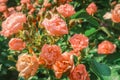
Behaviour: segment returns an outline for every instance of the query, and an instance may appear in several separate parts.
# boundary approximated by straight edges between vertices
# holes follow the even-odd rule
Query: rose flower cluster
[[[86,48],[89,47],[89,37],[85,36],[85,35],[81,33],[79,34],[74,34],[69,38],[68,43],[69,43],[72,50],[63,52],[62,51],[61,47],[55,44],[50,44],[46,43],[44,44],[39,52],[39,58],[32,50],[32,54],[28,54],[29,52],[24,54],[24,53],[18,56],[18,60],[16,64],[16,67],[19,72],[19,76],[24,76],[22,77],[28,78],[31,76],[35,75],[35,74],[42,64],[45,68],[51,69],[54,71],[56,78],[60,79],[62,77],[63,73],[69,72],[68,76],[70,80],[90,80],[89,74],[86,69],[86,67],[84,64],[80,63],[76,65],[74,63],[73,59],[74,57],[72,56],[80,57],[81,55],[81,51]],[[7,17],[5,16],[6,19],[2,22],[2,29],[0,33],[0,34],[4,36],[4,37],[11,38],[8,44],[10,50],[21,51],[25,49],[29,50],[28,43],[27,41],[30,39],[25,40],[18,36],[21,31],[25,31],[23,30],[27,28],[28,26],[23,25],[29,23],[28,20],[28,15],[32,15],[36,10],[36,6],[38,6],[42,5],[38,3],[38,0],[37,0],[33,3],[29,0],[21,0],[20,2],[21,4],[13,9],[14,12],[12,12],[8,11],[8,9],[6,5],[7,0],[0,0],[0,12],[4,13],[5,12],[7,11],[9,14]],[[55,3],[58,4],[55,8],[49,9],[52,5],[48,0],[44,0],[43,3],[43,5],[42,8],[40,8],[37,15],[41,16],[40,19],[36,19],[39,23],[38,27],[44,29],[46,33],[50,36],[57,37],[61,37],[61,36],[69,34],[69,26],[65,20],[65,19],[70,17],[76,13],[75,9],[74,8],[71,4],[68,3],[72,1],[73,0],[54,0]],[[105,40],[98,45],[98,54],[110,54],[114,53],[116,49],[116,45],[111,42],[107,40]],[[120,22],[119,17],[120,17],[119,13],[119,9],[120,5],[119,4],[115,6],[114,11],[113,9],[109,15],[113,22]],[[86,12],[90,15],[94,15],[97,11],[97,7],[95,3],[93,2],[86,8]],[[27,10],[28,10],[28,14],[23,13],[22,10],[22,9],[25,5]]]

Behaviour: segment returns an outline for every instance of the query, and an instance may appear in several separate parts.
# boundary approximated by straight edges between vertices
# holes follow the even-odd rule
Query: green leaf
[[[105,64],[99,63],[94,60],[91,60],[89,66],[90,64],[91,71],[96,74],[96,77],[97,75],[99,79],[100,78],[102,80],[104,80],[104,76],[110,76],[111,75],[111,71],[109,67]]]
[[[118,73],[115,69],[111,69],[111,76],[107,77],[109,76],[103,76],[104,80],[120,80],[120,75]]]
[[[88,17],[90,18],[87,18],[87,21],[91,24],[95,26],[99,26],[100,25],[97,20],[92,17]]]
[[[111,37],[111,35],[107,28],[105,27],[104,27],[99,28],[109,36],[107,37]]]
[[[81,10],[77,12],[72,16],[71,15],[71,19],[74,19],[80,17],[81,14],[86,12],[84,11],[86,10]]]
[[[85,31],[85,35],[88,36],[89,36],[97,31],[95,28],[91,28],[91,29]]]
[[[78,57],[77,56],[73,56],[74,64],[77,65],[78,61]]]
[[[25,80],[23,76],[22,78],[21,76],[17,79],[20,80]]]

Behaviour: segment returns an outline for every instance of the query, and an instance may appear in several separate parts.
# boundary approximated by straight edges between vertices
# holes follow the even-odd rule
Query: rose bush
[[[120,62],[120,32],[119,34],[120,28],[120,19],[119,15],[120,1],[118,0],[11,0],[0,0],[0,58],[0,80],[58,80],[120,80],[120,72],[119,74],[120,66],[119,68]]]

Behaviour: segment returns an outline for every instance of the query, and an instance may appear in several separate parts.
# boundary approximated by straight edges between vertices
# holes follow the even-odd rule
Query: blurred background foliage
[[[61,47],[63,52],[66,50],[70,50],[71,48],[69,43],[68,42],[69,37],[76,33],[82,33],[89,37],[90,41],[90,43],[89,47],[83,50],[82,53],[84,53],[87,55],[82,59],[81,63],[84,63],[86,66],[88,72],[89,72],[91,79],[92,80],[120,80],[120,40],[118,40],[118,36],[120,36],[120,24],[113,24],[111,20],[105,20],[103,19],[103,15],[107,12],[108,12],[114,7],[110,4],[115,1],[118,3],[120,0],[72,0],[74,1],[69,4],[71,4],[75,7],[76,13],[75,15],[71,16],[71,19],[81,19],[82,21],[81,25],[80,23],[78,23],[74,24],[70,31],[68,35],[65,35],[59,39],[59,40],[55,43]],[[15,65],[17,58],[19,52],[10,51],[8,47],[8,43],[9,39],[3,38],[5,37],[0,36],[0,80],[24,80],[22,77],[18,78],[18,73],[16,70]],[[110,55],[101,55],[97,54],[97,45],[104,40],[108,40],[116,44],[117,45],[117,49],[115,53]],[[55,79],[55,77],[53,71],[44,69],[45,68],[40,68],[35,76],[29,78],[29,80],[58,80],[60,79]],[[87,14],[85,10],[86,8],[91,2],[95,2],[98,7],[98,9],[97,13],[93,17]],[[8,0],[8,4],[7,2],[8,7],[11,7],[19,5],[20,0]],[[69,80],[66,76],[67,75],[62,75],[64,76],[59,80]],[[77,57],[74,57],[74,62],[77,62]],[[1,24],[2,20],[1,22],[0,20],[0,26]]]

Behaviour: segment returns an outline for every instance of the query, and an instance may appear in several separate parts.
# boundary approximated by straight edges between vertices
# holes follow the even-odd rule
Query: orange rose
[[[23,77],[27,78],[31,76],[35,75],[35,73],[36,73],[39,66],[39,64],[36,56],[34,55],[35,56],[31,56],[27,54],[21,54],[18,58],[18,60],[16,64],[17,69],[20,73],[19,72],[19,76],[23,76]]]
[[[0,3],[5,3],[9,0],[0,0]]]
[[[70,38],[69,41],[71,44],[71,45],[75,51],[75,52],[83,49],[87,47],[89,43],[89,41],[88,37],[87,37],[82,34],[76,34]]]
[[[112,14],[111,18],[113,22],[118,23],[120,22],[120,4],[117,4],[114,9],[115,10],[112,10],[111,14],[112,12]]]
[[[90,80],[88,73],[87,74],[86,67],[82,64],[80,64],[76,66],[71,72],[69,76],[70,80]]]
[[[49,19],[45,18],[42,23],[42,24],[50,35],[55,36],[60,36],[66,34],[68,34],[68,30],[66,22],[63,20],[57,15],[53,15],[51,19]]]
[[[5,3],[0,3],[0,12],[3,12],[7,10],[7,7]]]
[[[24,41],[23,43],[23,40],[18,38],[12,38],[9,42],[9,46],[11,50],[23,50],[24,49],[26,45]]]
[[[93,2],[91,3],[90,3],[86,9],[86,10],[89,15],[92,15],[97,12],[97,7],[95,3]]]
[[[114,53],[116,49],[116,45],[112,43],[109,41],[106,40],[102,42],[98,45],[98,54],[110,54]]]
[[[21,0],[20,3],[23,4],[30,3],[30,0]]]
[[[58,13],[59,13],[65,17],[69,17],[73,15],[74,13],[75,15],[75,12],[74,7],[69,4],[63,4],[65,5],[61,5],[58,7],[57,8]]]
[[[2,21],[2,32],[1,30],[0,34],[6,36],[4,37],[8,37],[13,34],[17,33],[21,30],[23,29],[23,23],[27,22],[26,21],[26,16],[24,14],[20,13],[13,13],[15,14],[11,14],[3,23]]]
[[[70,54],[66,52],[62,54],[55,63],[54,65],[53,63],[53,69],[55,73],[55,75],[57,78],[61,78],[62,74],[67,71],[71,69],[73,66],[73,60],[72,55],[70,55]]]
[[[71,55],[80,56],[80,52],[79,51],[72,50],[69,52]]]
[[[51,45],[45,44],[42,48],[41,55],[40,53],[39,59],[39,63],[45,65],[46,66],[50,66],[55,63],[55,62],[61,54],[61,50],[59,46],[55,45]]]

